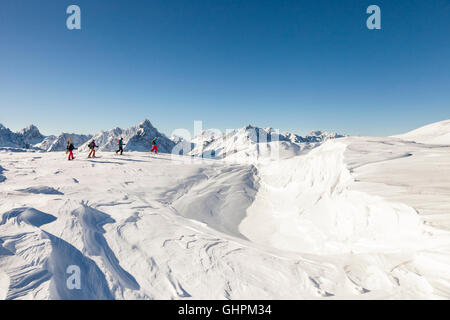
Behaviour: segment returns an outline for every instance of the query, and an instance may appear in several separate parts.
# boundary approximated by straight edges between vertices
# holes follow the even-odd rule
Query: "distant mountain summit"
[[[32,125],[29,126],[17,132],[19,135],[23,136],[24,142],[29,145],[32,146],[41,142],[45,139],[45,136],[41,134],[39,130],[36,126]]]

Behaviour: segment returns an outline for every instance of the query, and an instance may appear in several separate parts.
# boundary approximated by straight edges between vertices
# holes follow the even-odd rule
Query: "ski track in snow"
[[[104,153],[101,159],[86,159],[80,154],[74,162],[66,161],[64,152],[47,154],[0,152],[0,191],[3,200],[0,205],[0,298],[13,299],[308,299],[450,298],[450,205],[448,201],[450,194],[450,147],[409,143],[393,138],[346,138],[328,142],[306,154],[274,162],[254,164],[240,164],[223,160],[207,160],[134,153],[121,157]],[[68,290],[66,268],[71,265],[81,267],[82,290]]]

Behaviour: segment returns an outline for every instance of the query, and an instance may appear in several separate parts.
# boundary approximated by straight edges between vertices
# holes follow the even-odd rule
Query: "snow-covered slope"
[[[427,125],[404,134],[393,136],[394,137],[409,141],[412,141],[420,143],[450,145],[450,119],[443,121]]]
[[[51,135],[46,137],[41,141],[41,142],[34,145],[34,147],[40,150],[44,151],[48,151],[52,145],[58,138],[57,136]]]
[[[1,151],[2,163],[0,193],[8,195],[0,204],[0,296],[10,299],[296,299],[314,298],[373,299],[450,298],[450,221],[449,217],[450,148],[413,143],[391,138],[349,138],[330,140],[308,153],[282,160],[251,164],[169,155],[152,156],[133,151],[122,157],[68,161],[63,153],[12,153]],[[67,266],[78,266],[82,273],[81,290],[68,290],[67,285]]]
[[[118,141],[122,136],[125,144],[124,151],[134,151],[147,152],[151,150],[152,146],[151,142],[155,137],[159,137],[158,142],[158,151],[164,153],[171,153],[172,149],[176,144],[157,130],[148,119],[146,119],[136,126],[126,129],[116,128],[107,131],[103,131],[89,139],[84,145],[80,147],[80,151],[87,151],[89,142],[93,139],[99,147],[98,151],[116,151],[118,148]]]

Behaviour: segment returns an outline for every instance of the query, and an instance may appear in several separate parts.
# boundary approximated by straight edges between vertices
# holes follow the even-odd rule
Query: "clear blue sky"
[[[46,134],[57,134],[61,132],[93,133],[116,126],[129,127],[148,117],[155,126],[168,135],[176,128],[186,128],[193,131],[193,120],[203,120],[205,128],[238,128],[250,123],[303,134],[313,129],[324,129],[358,135],[388,135],[409,130],[428,123],[450,118],[450,1],[446,0],[369,0],[312,0],[308,1],[220,0],[38,0],[0,0],[0,122],[15,131],[33,122]],[[66,27],[66,8],[71,4],[80,5],[82,12],[82,31],[69,31]],[[366,25],[366,8],[372,4],[381,6],[382,30],[367,30]]]

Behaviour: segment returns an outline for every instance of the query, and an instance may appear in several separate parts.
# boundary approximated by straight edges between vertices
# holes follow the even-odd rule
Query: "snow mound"
[[[413,141],[418,143],[433,144],[450,145],[450,119],[447,120],[430,124],[414,130],[404,134],[398,135],[392,137],[403,139],[401,140]]]
[[[246,215],[246,209],[250,206],[254,199],[258,186],[257,175],[257,171],[254,166],[244,167],[236,166],[236,167],[223,169],[218,172],[204,172],[200,175],[196,175],[184,181],[184,184],[168,191],[162,195],[166,201],[171,201],[171,206],[175,209],[177,213],[187,218],[196,220],[222,232],[241,238],[246,238],[237,230],[239,225]]]
[[[27,193],[38,194],[57,195],[64,195],[61,192],[51,187],[45,186],[38,186],[36,187],[32,187],[16,190],[18,191]]]
[[[56,220],[56,217],[53,216],[40,211],[33,208],[18,208],[9,211],[3,214],[2,219],[0,225],[4,224],[11,219],[15,219],[19,224],[22,222],[26,223],[32,226],[39,227],[45,224],[48,224]]]

